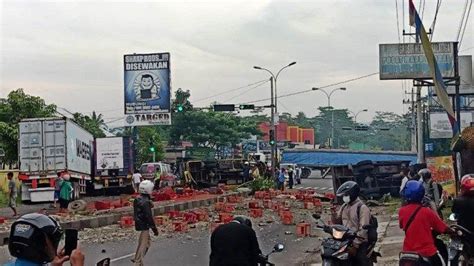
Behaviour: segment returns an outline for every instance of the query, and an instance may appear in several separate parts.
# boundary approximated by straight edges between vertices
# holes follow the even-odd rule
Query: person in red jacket
[[[414,252],[429,260],[431,265],[444,265],[442,256],[439,253],[435,245],[435,241],[432,235],[432,230],[441,234],[448,233],[450,234],[454,232],[446,225],[432,209],[423,206],[421,202],[425,194],[425,192],[422,182],[411,180],[406,183],[405,189],[403,191],[403,196],[408,203],[399,210],[399,225],[405,232],[405,237],[403,245],[403,252]]]

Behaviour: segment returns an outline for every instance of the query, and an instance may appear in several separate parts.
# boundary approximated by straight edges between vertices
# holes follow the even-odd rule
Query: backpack
[[[378,222],[377,218],[373,215],[371,213],[369,221],[369,225],[371,225],[371,227],[367,230],[368,234],[368,242],[371,243],[375,243],[378,239],[378,235],[377,230],[378,226]],[[359,204],[358,208],[357,206],[357,212],[359,222],[360,220],[360,212],[361,206],[364,204]]]

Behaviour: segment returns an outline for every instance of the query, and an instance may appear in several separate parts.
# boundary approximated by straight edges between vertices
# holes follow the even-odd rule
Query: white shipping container
[[[93,138],[92,134],[83,129],[69,119],[63,118],[40,118],[36,119],[28,119],[24,120],[19,123],[19,149],[20,171],[31,173],[54,173],[66,169],[69,171],[89,175],[91,174],[92,160]]]
[[[123,152],[124,148],[123,145],[123,141],[124,141],[122,137],[110,137],[106,138],[96,138],[96,152],[97,156],[96,167],[97,170],[116,169],[120,169],[124,168],[124,156]]]

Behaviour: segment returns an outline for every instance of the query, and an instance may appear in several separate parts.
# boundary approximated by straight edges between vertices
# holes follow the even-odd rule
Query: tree
[[[390,112],[377,112],[370,125],[368,133],[366,136],[366,140],[372,147],[377,148],[377,147],[383,150],[410,150],[410,133],[408,129],[410,123],[409,116],[403,116]]]
[[[106,125],[103,119],[102,114],[97,115],[95,111],[93,111],[91,116],[84,115],[79,113],[75,113],[73,116],[73,119],[76,123],[89,132],[95,137],[93,138],[99,138],[104,137],[106,136],[104,132],[103,133],[103,128],[106,128]]]
[[[46,104],[42,98],[35,96],[28,95],[21,89],[14,90],[9,93],[6,99],[0,99],[0,146],[5,152],[5,162],[10,164],[18,160],[18,123],[23,119],[28,118],[51,117],[56,113],[56,106],[53,104]]]
[[[354,128],[354,123],[348,113],[347,109],[334,109],[331,107],[318,107],[319,113],[314,119],[313,126],[316,130],[316,142],[321,144],[325,146],[329,145],[329,140],[332,134],[332,128],[334,127],[334,134],[333,147],[338,148],[348,146],[353,136],[352,132],[344,130],[344,128]],[[332,123],[333,119],[332,118],[334,114],[334,125]]]
[[[138,166],[144,163],[153,161],[153,151],[155,154],[155,160],[158,161],[162,160],[164,157],[164,150],[160,135],[158,132],[157,128],[153,127],[138,127],[137,130],[138,140],[136,144],[137,155],[136,162]],[[152,147],[154,151],[151,150]]]

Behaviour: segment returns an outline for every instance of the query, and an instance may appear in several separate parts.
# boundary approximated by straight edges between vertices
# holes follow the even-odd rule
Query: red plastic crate
[[[173,223],[173,227],[175,232],[186,232],[188,229],[187,222],[185,221],[174,221]]]
[[[262,217],[263,215],[263,209],[257,208],[259,209],[250,209],[249,212],[249,216],[253,218],[255,218]]]
[[[282,223],[282,224],[286,225],[290,225],[293,224],[293,214],[289,211],[284,211],[280,217],[281,217]]]
[[[1,224],[5,223],[6,219],[5,217],[0,217],[0,224]]]
[[[196,215],[198,221],[207,221],[209,220],[209,216],[207,212],[201,211],[197,211],[199,212],[194,212]]]
[[[174,219],[182,216],[183,215],[179,212],[181,211],[177,211],[173,210],[175,211],[169,211],[168,214],[169,218]]]
[[[132,216],[123,216],[122,218],[121,216],[120,225],[123,229],[124,228],[132,227],[134,225],[134,221]]]
[[[235,206],[231,204],[225,204],[223,210],[225,212],[233,212],[235,210]]]
[[[189,224],[192,224],[197,222],[198,221],[197,216],[195,213],[189,212],[188,213],[184,213],[183,216],[184,220]]]
[[[308,223],[304,223],[304,222],[296,225],[296,234],[298,237],[302,237],[309,236],[311,233],[311,225]]]
[[[233,219],[233,215],[229,213],[219,213],[219,221],[222,223],[228,223],[232,221]]]
[[[225,204],[222,202],[217,202],[214,207],[215,211],[223,211],[224,209]]]
[[[313,202],[305,201],[304,204],[304,209],[314,209],[314,204]]]
[[[264,192],[262,191],[256,191],[254,195],[255,198],[258,199],[263,199],[264,197]]]
[[[272,201],[268,199],[264,199],[266,200],[263,200],[263,207],[266,208],[271,208],[272,206]]]
[[[169,217],[167,216],[155,216],[155,223],[157,226],[164,225],[168,224],[169,220]]]
[[[103,210],[110,209],[111,207],[111,202],[107,201],[95,201],[95,208],[98,210]]]
[[[257,201],[250,201],[248,205],[250,209],[254,209],[259,208],[259,202]]]

